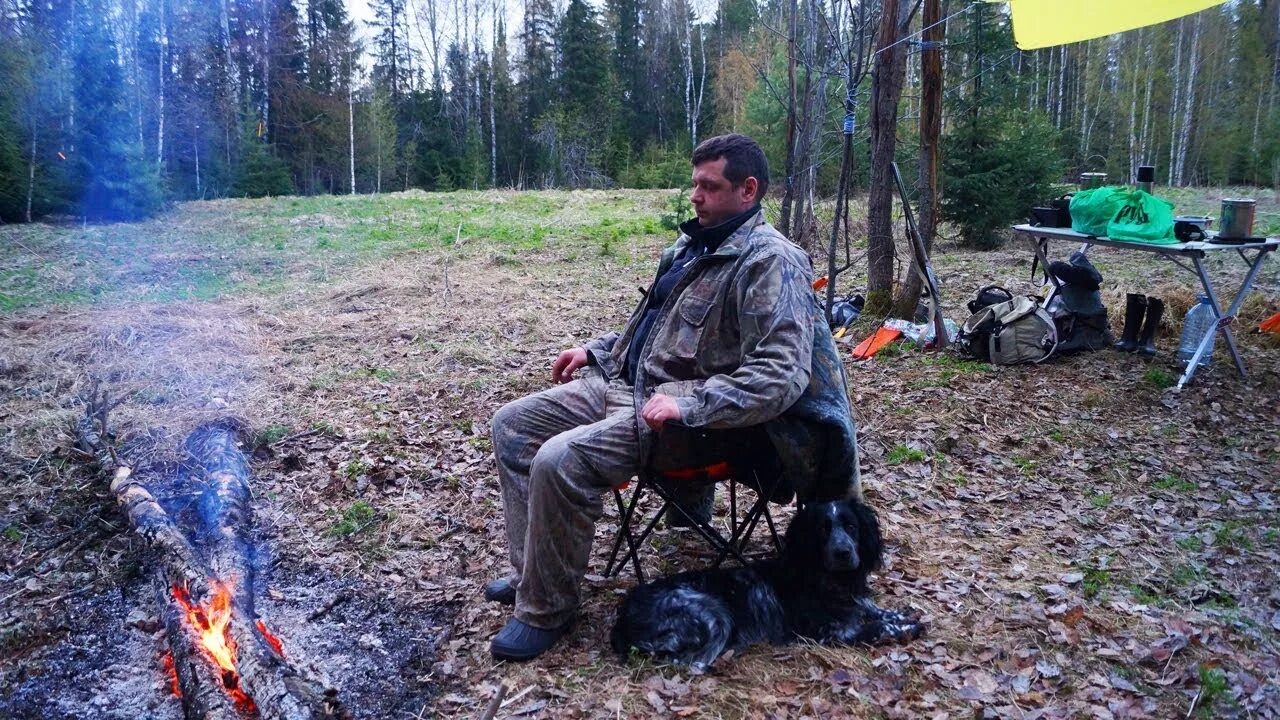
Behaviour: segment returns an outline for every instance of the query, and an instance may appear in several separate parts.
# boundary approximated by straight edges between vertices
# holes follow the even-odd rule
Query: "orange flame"
[[[200,636],[200,644],[210,659],[219,667],[224,688],[239,707],[248,712],[256,712],[256,707],[252,699],[239,687],[239,675],[236,669],[236,644],[228,629],[232,617],[230,589],[223,583],[212,581],[213,595],[207,607],[194,603],[186,590],[178,585],[173,585],[173,596],[186,613],[188,621]]]
[[[255,621],[255,626],[268,644],[274,651],[278,655],[282,658],[285,657],[282,643],[280,639],[268,630],[261,618]]]
[[[181,698],[182,693],[176,669],[172,652],[164,652],[162,659],[163,666],[169,679],[171,693],[176,697]]]

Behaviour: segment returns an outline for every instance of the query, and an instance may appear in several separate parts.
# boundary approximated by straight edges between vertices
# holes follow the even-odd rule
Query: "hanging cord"
[[[876,50],[873,55],[877,55],[882,52],[921,35],[928,30],[944,23],[955,17],[968,11],[980,3],[983,0],[976,0],[964,8],[926,27],[921,28],[920,30],[905,36],[887,46]]]

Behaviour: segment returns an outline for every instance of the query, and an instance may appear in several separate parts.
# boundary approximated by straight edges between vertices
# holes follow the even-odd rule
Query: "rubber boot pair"
[[[1164,310],[1164,302],[1160,299],[1139,294],[1127,293],[1124,326],[1121,339],[1115,344],[1116,349],[1126,352],[1136,352],[1141,355],[1152,356],[1156,351],[1154,339]]]

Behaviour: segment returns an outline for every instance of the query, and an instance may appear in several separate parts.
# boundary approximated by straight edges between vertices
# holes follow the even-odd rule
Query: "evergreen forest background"
[[[409,189],[686,186],[690,147],[713,134],[734,131],[755,135],[769,154],[775,186],[817,199],[835,195],[848,136],[847,184],[855,192],[869,183],[869,111],[874,53],[887,36],[905,57],[905,77],[896,117],[897,156],[909,166],[915,161],[921,90],[922,25],[918,5],[892,3],[901,20],[897,34],[878,32],[883,2],[846,0],[725,0],[699,7],[687,0],[501,0],[370,0],[372,20],[359,28],[340,0],[5,0],[0,7],[0,219],[10,223],[61,214],[108,220],[144,217],[176,200],[292,194],[369,193]],[[1280,13],[1278,0],[1236,0],[1180,20],[1093,41],[1029,52],[1015,50],[1005,6],[951,1],[942,3],[944,95],[942,183],[944,217],[976,212],[982,201],[1091,170],[1127,183],[1138,164],[1155,164],[1159,182],[1173,185],[1280,184]]]

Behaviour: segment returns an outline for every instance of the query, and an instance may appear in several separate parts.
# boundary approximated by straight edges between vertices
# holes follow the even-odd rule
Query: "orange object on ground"
[[[872,357],[887,345],[901,337],[902,331],[895,329],[883,327],[877,329],[875,333],[865,339],[852,350],[853,359],[862,360]]]
[[[828,277],[824,275],[818,278],[813,281],[812,286],[813,290],[818,291],[823,289],[827,286],[828,282]]]
[[[1259,331],[1280,335],[1280,311],[1265,320],[1260,324]]]

